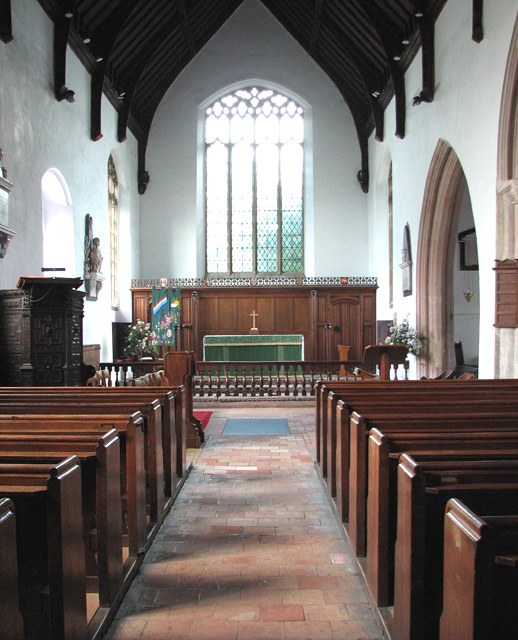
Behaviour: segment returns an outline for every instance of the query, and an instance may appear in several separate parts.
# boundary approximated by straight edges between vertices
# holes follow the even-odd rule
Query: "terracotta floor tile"
[[[284,622],[266,621],[261,621],[259,622],[239,622],[238,640],[284,640]]]
[[[140,637],[142,640],[164,640],[165,638],[173,640],[190,640],[192,623],[191,621],[186,621],[170,620],[166,623],[158,621],[149,621]]]
[[[192,624],[190,640],[237,640],[238,628],[238,621],[229,621],[219,620],[217,621],[199,621]]]
[[[333,631],[330,622],[324,621],[313,622],[311,621],[307,621],[303,622],[285,622],[285,640],[332,640],[333,636]]]
[[[304,609],[305,619],[310,621],[327,620],[329,621],[334,620],[349,620],[350,618],[348,607],[343,604],[329,604],[319,605],[305,604]]]
[[[284,604],[280,605],[259,605],[259,612],[260,620],[271,621],[301,621],[305,619],[303,606],[296,604]]]
[[[358,603],[363,604],[367,602],[366,596],[362,589],[358,586],[353,587],[355,588],[345,589],[332,589],[324,591],[325,602],[329,604],[352,603]]]
[[[244,604],[236,604],[234,605],[216,605],[214,613],[211,619],[218,620],[245,621],[258,621],[260,618],[260,605],[256,605],[252,604],[248,605]]]
[[[310,451],[314,454],[314,408],[232,406],[215,408],[206,432],[207,442],[156,538],[107,635],[107,640],[335,640],[380,639],[378,630],[325,494],[315,471]],[[287,416],[291,436],[221,436],[224,424],[230,417]]]
[[[317,589],[297,589],[295,590],[283,590],[283,603],[288,604],[325,604],[323,590]]]
[[[280,565],[280,572],[281,576],[317,576],[317,566],[312,564],[289,564],[287,565]]]
[[[347,640],[379,640],[379,632],[376,624],[373,619],[366,621],[354,621],[332,620],[331,625],[333,632],[333,638],[340,639],[347,638]]]

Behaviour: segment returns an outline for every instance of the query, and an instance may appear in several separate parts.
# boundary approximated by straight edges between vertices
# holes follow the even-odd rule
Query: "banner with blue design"
[[[180,288],[173,289],[169,289],[162,287],[158,288],[152,286],[152,326],[157,336],[159,345],[171,346],[175,344],[175,327],[180,327]]]

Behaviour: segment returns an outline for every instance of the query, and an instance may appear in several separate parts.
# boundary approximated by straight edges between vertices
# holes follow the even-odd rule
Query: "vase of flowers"
[[[415,328],[409,325],[408,318],[405,318],[401,323],[393,325],[389,327],[389,335],[386,339],[385,344],[399,344],[407,346],[410,353],[416,356],[420,355],[422,348],[422,341],[418,336]]]
[[[125,354],[132,355],[140,361],[144,352],[156,357],[159,355],[158,341],[155,333],[150,324],[137,319],[137,323],[129,328],[126,340]]]

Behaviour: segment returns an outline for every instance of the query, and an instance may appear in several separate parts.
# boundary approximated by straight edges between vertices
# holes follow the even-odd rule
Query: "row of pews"
[[[349,542],[370,601],[385,634],[392,640],[509,640],[518,638],[518,618],[515,613],[518,602],[518,380],[440,380],[390,382],[322,382],[316,388],[316,464]]]
[[[117,388],[99,386],[79,388],[0,388],[0,638],[12,640],[91,640],[104,634],[188,473],[186,454],[187,399],[184,386],[172,386]]]

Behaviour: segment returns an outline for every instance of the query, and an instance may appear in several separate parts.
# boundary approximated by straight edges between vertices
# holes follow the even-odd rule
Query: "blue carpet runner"
[[[223,431],[223,435],[275,435],[290,434],[289,430],[287,420],[283,418],[263,418],[259,419],[245,418],[243,419],[228,419]]]

